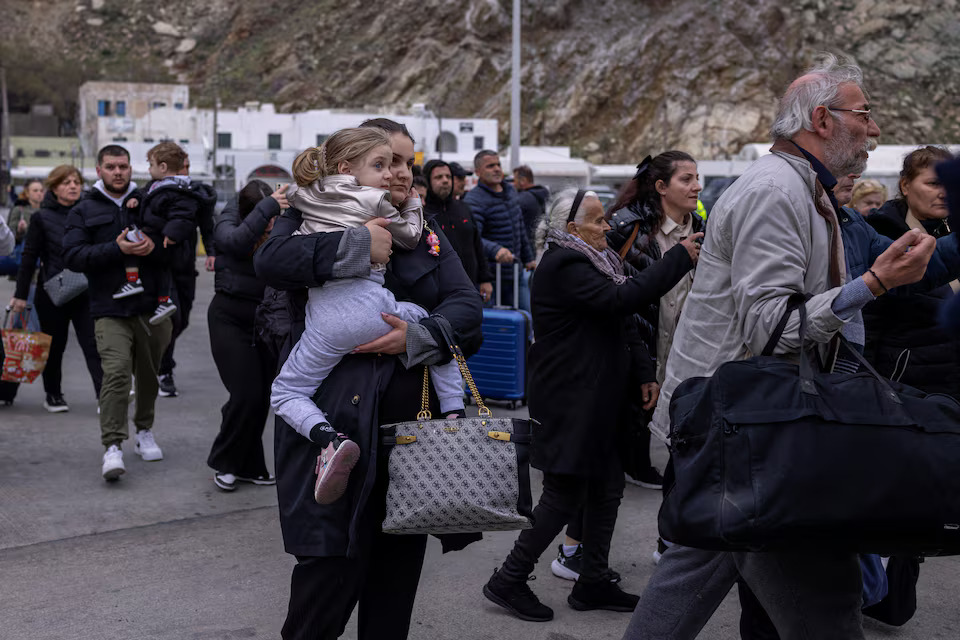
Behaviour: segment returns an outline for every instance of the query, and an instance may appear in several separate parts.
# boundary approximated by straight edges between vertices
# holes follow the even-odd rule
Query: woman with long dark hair
[[[90,314],[88,293],[85,291],[60,306],[54,304],[44,288],[44,283],[64,270],[63,253],[63,240],[67,214],[83,193],[83,180],[79,170],[71,165],[60,165],[52,170],[45,183],[47,190],[39,210],[31,215],[24,244],[15,293],[10,305],[15,314],[21,312],[26,306],[32,280],[39,262],[39,275],[35,297],[35,304],[42,331],[52,337],[50,353],[42,375],[45,394],[44,407],[49,412],[64,412],[70,410],[62,393],[62,361],[71,321],[84,355],[97,397],[99,397],[103,373],[94,333],[94,323]]]
[[[423,370],[420,366],[447,362],[452,358],[440,327],[446,323],[468,356],[479,345],[482,308],[480,297],[442,231],[427,224],[415,249],[391,251],[391,237],[380,219],[342,232],[290,235],[300,227],[300,212],[289,208],[278,220],[272,235],[254,257],[258,275],[273,287],[290,291],[291,332],[280,360],[284,360],[303,330],[306,288],[317,287],[334,278],[362,277],[370,273],[371,263],[386,264],[385,285],[397,298],[415,302],[429,311],[431,315],[413,324],[385,314],[390,332],[344,357],[319,388],[314,400],[343,434],[359,445],[361,455],[351,474],[346,494],[331,504],[317,504],[313,492],[316,464],[325,444],[306,438],[278,418],[275,433],[276,470],[281,524],[286,551],[298,559],[293,571],[288,613],[281,634],[285,640],[332,638],[340,636],[358,603],[358,637],[362,640],[399,640],[407,637],[426,546],[426,535],[389,535],[382,532],[387,482],[386,453],[379,445],[379,425],[414,419],[419,409]],[[392,151],[390,201],[398,207],[411,198],[414,141],[403,125],[381,117],[361,124],[388,132]],[[444,550],[460,548],[478,536],[469,534],[444,538]],[[429,392],[431,410],[439,413],[439,403],[432,387]],[[439,238],[437,245],[428,244],[431,233]]]
[[[214,482],[222,491],[234,491],[240,482],[258,485],[274,485],[276,480],[267,470],[262,443],[262,434],[270,407],[270,386],[277,369],[276,358],[255,329],[256,310],[264,295],[265,283],[255,275],[253,253],[266,240],[276,218],[287,204],[283,186],[273,192],[267,184],[259,180],[252,180],[239,192],[237,202],[225,208],[217,220],[214,231],[214,241],[218,249],[215,264],[215,294],[208,308],[208,319],[211,350],[221,379],[229,394],[229,400],[223,405],[221,427],[208,456],[208,465],[215,470]]]

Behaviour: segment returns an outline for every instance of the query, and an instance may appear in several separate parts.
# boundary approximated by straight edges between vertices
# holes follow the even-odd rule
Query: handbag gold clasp
[[[500,441],[510,442],[512,434],[508,432],[496,431],[489,431],[487,435],[491,438]]]
[[[417,441],[417,436],[409,435],[403,436],[396,436],[396,444],[400,445],[409,444],[413,443]]]

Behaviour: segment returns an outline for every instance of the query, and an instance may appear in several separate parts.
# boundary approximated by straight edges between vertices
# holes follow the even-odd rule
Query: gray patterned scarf
[[[622,284],[628,279],[624,274],[623,264],[619,256],[615,252],[608,248],[601,252],[595,249],[578,237],[571,234],[553,229],[549,229],[547,233],[546,245],[554,244],[558,246],[580,252],[588,258],[595,268],[618,285]]]

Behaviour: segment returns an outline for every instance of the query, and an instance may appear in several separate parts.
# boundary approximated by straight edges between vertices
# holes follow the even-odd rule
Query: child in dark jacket
[[[182,251],[190,247],[190,235],[195,233],[199,204],[196,193],[190,190],[190,177],[178,175],[187,159],[187,154],[174,142],[163,142],[148,150],[149,171],[153,181],[146,190],[141,207],[144,232],[162,234],[164,250],[174,246],[174,251]],[[139,294],[144,291],[139,275],[138,258],[128,255],[126,265],[126,281],[112,297],[118,299]],[[155,325],[176,312],[176,307],[170,299],[172,283],[168,270],[159,289],[158,306],[148,322]],[[127,233],[127,239],[134,242],[139,241],[141,229],[133,228]]]

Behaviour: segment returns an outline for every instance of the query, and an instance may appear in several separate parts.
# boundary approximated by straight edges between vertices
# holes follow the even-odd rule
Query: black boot
[[[507,581],[496,569],[493,575],[483,588],[483,593],[489,600],[506,609],[522,620],[543,622],[553,620],[553,610],[540,602],[525,581],[517,582]]]
[[[626,612],[633,612],[639,600],[639,596],[624,592],[618,585],[605,579],[593,582],[585,582],[581,579],[577,581],[571,593],[568,597],[568,602],[571,607],[580,611],[599,609]]]

